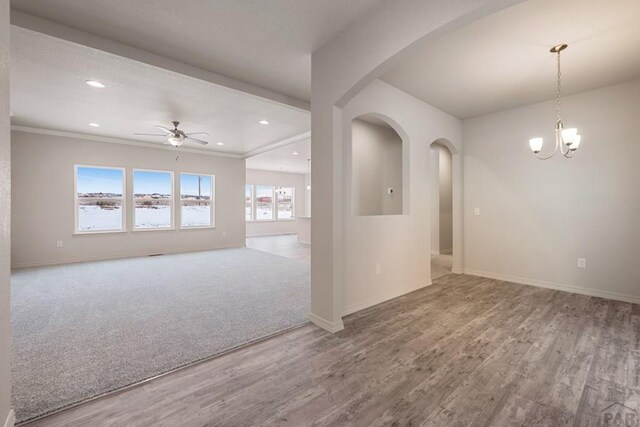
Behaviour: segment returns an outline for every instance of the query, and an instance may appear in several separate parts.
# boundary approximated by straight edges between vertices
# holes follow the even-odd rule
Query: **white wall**
[[[10,413],[11,403],[11,376],[10,372],[11,360],[10,298],[10,221],[11,201],[10,150],[9,71],[9,54],[10,50],[9,39],[9,0],[0,0],[0,425],[5,425]]]
[[[392,215],[402,214],[402,141],[399,135],[388,125],[376,124],[355,118],[352,122],[352,171],[353,175],[352,184],[352,208],[355,215]],[[389,195],[387,191],[388,187],[393,189],[393,194]]]
[[[244,160],[133,146],[22,132],[12,132],[13,165],[12,180],[13,211],[12,232],[12,265],[16,267],[146,255],[160,253],[183,252],[243,246],[245,237],[244,204],[244,185],[245,177]],[[142,168],[174,171],[175,181],[174,193],[179,195],[179,171],[216,174],[215,229],[152,231],[132,231],[133,214],[131,209],[132,187],[131,168]],[[127,232],[107,234],[74,235],[74,164],[112,166],[127,167]],[[63,248],[56,248],[56,240],[63,240]],[[176,223],[180,214],[176,209]]]
[[[301,174],[267,171],[262,170],[246,169],[246,183],[256,185],[264,185],[290,187],[294,187],[295,209],[295,216],[303,216],[307,215],[306,204],[307,195],[305,175]],[[259,221],[247,222],[246,227],[246,237],[288,234],[297,234],[297,220],[273,221]]]
[[[439,170],[440,156],[437,146],[432,146],[430,153],[430,188],[429,192],[430,196],[431,216],[430,220],[431,246],[431,254],[439,254],[440,248],[440,222],[439,217],[440,211],[439,202],[440,198],[439,194],[440,190],[439,175]]]
[[[452,199],[453,195],[452,190],[452,158],[451,154],[446,147],[438,146],[438,158],[439,162],[438,171],[438,193],[439,199],[438,204],[439,214],[438,212],[439,229],[438,233],[439,237],[439,253],[444,254],[451,254],[453,246],[453,222]]]
[[[545,102],[464,121],[464,214],[465,272],[546,286],[557,287],[584,293],[640,302],[640,264],[637,257],[640,252],[640,190],[640,80],[562,98],[565,127],[577,127],[582,135],[582,145],[572,160],[557,156],[547,161],[539,161],[528,149],[528,138],[542,136],[549,145],[553,136],[555,105],[553,101]],[[577,269],[578,257],[587,258],[587,269]],[[480,208],[481,216],[472,216],[474,206]]]
[[[344,191],[342,219],[343,274],[342,305],[343,314],[347,314],[414,290],[430,284],[430,176],[430,143],[440,138],[446,138],[461,149],[461,121],[377,79],[352,99],[343,110],[345,156],[343,160],[344,179],[342,187]],[[405,205],[405,215],[356,216],[351,208],[351,181],[353,173],[351,166],[351,119],[366,113],[375,113],[388,118],[403,140],[403,171],[406,184],[404,201]],[[381,264],[378,272],[376,264]]]

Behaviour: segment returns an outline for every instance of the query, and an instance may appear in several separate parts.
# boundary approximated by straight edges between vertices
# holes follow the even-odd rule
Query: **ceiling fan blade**
[[[208,136],[210,135],[206,132],[196,132],[194,133],[188,133],[184,134],[187,136],[196,135],[204,135]]]
[[[185,138],[196,143],[203,145],[208,145],[208,143],[209,142],[198,139],[190,137],[191,136],[186,136]]]
[[[155,127],[160,129],[167,133],[168,134],[173,134],[173,131],[166,128],[162,126],[156,125]]]
[[[134,135],[147,136],[153,136],[164,137],[167,135],[163,134],[156,134],[138,133],[134,133]]]

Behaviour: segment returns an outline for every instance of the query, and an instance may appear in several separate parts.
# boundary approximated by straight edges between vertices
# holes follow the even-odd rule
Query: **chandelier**
[[[551,48],[549,52],[557,54],[557,95],[556,99],[557,109],[557,118],[555,128],[555,147],[552,153],[547,156],[542,156],[538,154],[542,151],[543,142],[543,138],[539,137],[533,138],[529,140],[529,145],[532,151],[539,159],[544,160],[548,159],[554,156],[559,149],[563,156],[567,158],[571,158],[580,145],[581,140],[581,136],[576,128],[570,128],[564,129],[563,123],[561,117],[561,79],[560,56],[560,52],[567,48],[567,44],[561,44]]]

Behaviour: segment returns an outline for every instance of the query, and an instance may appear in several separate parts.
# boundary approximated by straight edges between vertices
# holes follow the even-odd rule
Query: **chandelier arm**
[[[549,159],[555,155],[558,150],[558,141],[556,138],[556,142],[555,147],[552,153],[547,156],[540,156],[539,153],[535,153],[536,157],[541,160],[545,160]]]

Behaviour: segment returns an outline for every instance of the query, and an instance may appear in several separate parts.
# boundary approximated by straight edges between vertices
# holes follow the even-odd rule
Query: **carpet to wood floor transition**
[[[92,425],[277,426],[533,426],[605,426],[606,417],[632,416],[640,410],[640,305],[463,275],[449,275],[436,280],[433,285],[346,317],[344,330],[333,336],[311,324],[153,381],[145,385],[89,403],[42,420],[38,427],[70,427]]]

